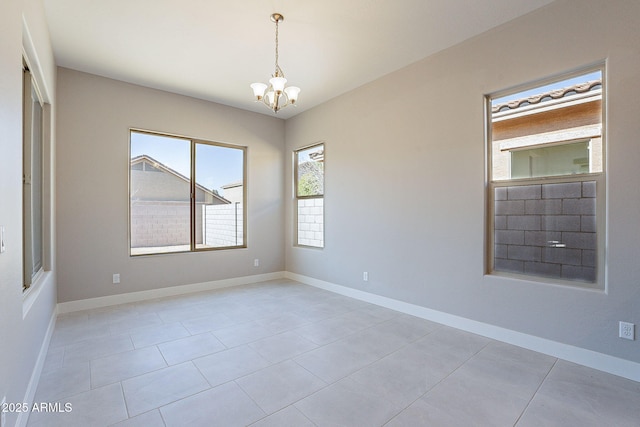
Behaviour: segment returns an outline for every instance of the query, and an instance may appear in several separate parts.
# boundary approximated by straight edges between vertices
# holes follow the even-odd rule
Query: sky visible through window
[[[215,190],[222,194],[221,187],[227,184],[241,182],[243,178],[243,150],[211,145],[207,145],[205,149],[197,150],[196,168],[197,172],[197,183],[209,189]],[[145,154],[151,157],[188,178],[190,174],[190,140],[181,138],[135,132],[131,132],[131,158]]]
[[[599,79],[603,76],[600,70],[590,73],[542,86],[539,86],[533,89],[522,91],[498,98],[492,98],[492,106],[503,103],[525,98],[547,92],[552,90],[565,88],[573,85]]]

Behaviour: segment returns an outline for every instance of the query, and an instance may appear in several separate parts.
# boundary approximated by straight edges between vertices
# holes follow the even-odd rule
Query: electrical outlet
[[[254,267],[259,267],[259,259],[254,259]]]
[[[113,274],[113,284],[119,284],[120,282],[120,274]]]
[[[620,321],[619,324],[619,337],[624,339],[633,340],[635,339],[635,325],[632,323],[624,322]]]
[[[368,273],[369,272],[363,272],[363,281],[367,282],[369,280]]]

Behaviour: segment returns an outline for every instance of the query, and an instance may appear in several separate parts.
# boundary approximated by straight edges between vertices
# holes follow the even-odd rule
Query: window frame
[[[26,58],[23,58],[23,136],[22,147],[23,151],[22,180],[23,185],[22,196],[22,215],[23,221],[22,230],[23,292],[28,291],[38,280],[45,270],[46,261],[45,256],[47,242],[45,238],[45,184],[46,180],[45,171],[45,103],[34,74],[30,68]],[[33,182],[34,170],[38,167],[39,207],[33,208]],[[39,105],[39,124],[35,127],[33,110],[35,105]],[[33,155],[34,147],[37,143],[39,152],[39,164],[35,166]],[[39,250],[39,264],[34,272],[34,265],[37,261],[34,256],[34,247]],[[39,133],[38,139],[34,140],[34,127]],[[35,243],[39,237],[39,246]],[[35,209],[39,209],[36,214]]]
[[[168,133],[134,128],[129,128],[128,185],[128,203],[128,251],[130,257],[137,257],[178,254],[238,249],[244,249],[248,247],[247,226],[247,198],[248,190],[247,175],[248,147],[240,145],[203,139]],[[170,138],[181,139],[189,142],[190,169],[188,178],[189,182],[189,249],[164,252],[149,252],[136,254],[132,252],[131,241],[132,237],[131,186],[132,182],[131,173],[131,159],[132,137],[133,133]],[[242,244],[238,245],[214,247],[199,247],[196,242],[197,226],[197,212],[196,151],[197,145],[204,145],[241,150],[243,156],[242,167],[242,181],[243,185],[242,206]]]
[[[485,252],[484,275],[521,279],[540,283],[565,286],[589,290],[606,291],[606,207],[608,202],[606,196],[607,178],[607,110],[607,82],[606,64],[603,62],[569,72],[561,73],[535,82],[484,95],[485,125]],[[602,171],[567,175],[542,176],[536,177],[493,180],[493,123],[492,100],[576,77],[597,71],[601,73],[602,84],[601,95],[601,131],[600,135],[602,147]],[[579,182],[587,182],[596,181],[596,267],[595,280],[591,282],[555,277],[550,277],[528,273],[519,273],[495,270],[495,189],[502,187]],[[549,144],[558,145],[585,140],[583,137]]]
[[[324,228],[325,212],[324,200],[325,192],[325,174],[326,172],[324,160],[326,157],[326,144],[323,140],[315,143],[298,148],[293,150],[293,174],[294,222],[294,246],[298,247],[316,249],[320,250],[325,248],[325,226]],[[299,152],[306,151],[317,147],[322,147],[323,155],[323,171],[322,175],[323,185],[323,191],[321,195],[314,195],[302,196],[298,194],[299,166]],[[322,209],[322,246],[304,244],[300,243],[299,230],[299,202],[303,200],[314,200],[319,199],[323,200]]]

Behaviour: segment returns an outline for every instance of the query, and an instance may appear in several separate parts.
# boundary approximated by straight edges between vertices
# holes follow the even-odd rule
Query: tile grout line
[[[532,395],[516,420],[513,425],[515,427],[520,421],[522,417],[525,413],[531,404],[531,403],[542,387],[560,359],[556,358],[554,362]]]
[[[399,412],[385,423],[383,426],[385,426],[400,415],[411,406],[418,401],[435,389],[439,385],[461,368],[472,359],[492,343],[495,340],[489,339],[489,341],[475,352],[471,355],[458,366],[438,381],[431,387],[423,393],[418,397],[412,401]]]

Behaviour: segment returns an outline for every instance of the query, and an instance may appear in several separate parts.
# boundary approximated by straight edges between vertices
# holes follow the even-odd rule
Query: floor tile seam
[[[315,378],[325,384],[316,390],[305,396],[286,406],[292,406],[299,402],[316,394],[323,390],[324,390],[331,386],[336,384],[339,381],[347,377],[343,377],[339,379],[332,381],[325,380],[309,370],[304,366],[300,365],[298,362],[293,359],[289,359],[294,363]],[[296,407],[296,409],[302,413],[307,418],[308,418],[301,409]],[[280,410],[276,411],[277,412],[285,408],[281,408]],[[314,425],[316,424],[312,422]]]
[[[207,331],[194,334],[191,333],[187,329],[187,332],[189,332],[188,336],[179,337],[171,339],[170,340],[157,343],[151,345],[159,346],[165,344],[194,337],[196,337],[202,335],[210,335],[214,338],[219,341],[221,345],[225,345],[219,339],[219,338],[215,336],[212,331]]]
[[[96,357],[91,357],[86,360],[80,360],[70,363],[83,363],[88,362],[89,364],[93,361],[120,354],[126,353],[126,352],[138,350],[135,346],[130,336],[129,338],[130,342],[132,346],[130,349],[119,351],[121,350],[106,354],[102,354]],[[66,349],[63,358],[62,367],[64,367],[67,361],[66,354]]]
[[[493,341],[489,341],[463,361],[454,369],[434,384],[427,390],[411,402],[396,415],[396,417],[401,413],[419,400],[424,398],[428,394],[431,392],[438,386],[457,371],[476,355],[489,345]],[[388,424],[391,420],[386,423]]]
[[[181,397],[177,399],[164,403],[159,406],[154,407],[147,410],[139,414],[137,414],[132,417],[130,413],[128,412],[129,418],[136,417],[145,413],[153,410],[157,410],[160,412],[161,408],[172,404],[189,398],[217,387],[212,387],[204,375],[198,370],[198,372],[202,377],[205,381],[207,383],[208,387],[189,394]],[[120,382],[125,398],[125,405],[126,403],[126,394],[124,388],[123,381]],[[172,366],[177,366],[176,364]],[[127,412],[128,410],[128,405],[127,407]],[[192,363],[192,365],[196,365]]]
[[[306,350],[292,356],[287,357],[287,360],[292,360],[293,362],[294,358],[296,358],[300,356],[302,356],[312,351],[314,351],[324,346],[319,344],[318,344],[292,331],[290,331],[296,334],[299,338],[304,340],[316,346],[316,347]]]
[[[425,336],[419,338],[414,341],[408,342],[396,349],[388,353],[384,354],[380,356],[376,356],[376,359],[353,371],[341,377],[333,382],[334,383],[350,376],[388,357],[412,344]],[[306,351],[293,357],[289,358],[308,371],[305,367],[299,364],[295,359],[296,359],[310,352],[318,350],[335,343],[341,340],[348,338],[351,334],[339,339],[312,349]],[[326,382],[328,382],[324,378],[317,377]],[[316,375],[309,371],[311,373],[316,376]]]
[[[155,408],[154,410],[157,410],[160,416],[163,423],[164,427],[167,427],[167,421],[166,421],[164,416],[162,412],[159,408]]]
[[[387,322],[394,319],[386,319],[375,324],[367,326],[357,330],[351,331],[345,335],[341,336],[336,339],[332,341],[321,344],[302,336],[306,339],[316,344],[321,347],[332,344],[361,332],[363,332],[372,328],[378,326],[383,323]],[[317,322],[312,322],[315,324],[323,322],[331,319],[324,319]],[[296,328],[292,330],[294,331],[300,328]],[[418,338],[419,339],[423,338],[425,336]]]
[[[125,421],[131,418],[130,415],[128,406],[124,391],[123,385],[121,381],[117,384],[119,384],[120,391],[124,405],[127,416],[126,420],[122,420],[119,422]]]
[[[74,394],[55,394],[51,396],[47,396],[46,399],[39,399],[40,401],[44,401],[53,403],[57,402],[61,402],[64,400],[68,401],[70,399],[79,395],[95,390],[90,388],[88,390],[84,390],[77,392],[72,393]],[[37,393],[34,399],[38,399]]]
[[[237,378],[223,384],[228,384],[229,382],[233,382],[244,395],[248,397],[256,406],[258,408],[263,412],[264,416],[259,419],[261,419],[265,418],[271,415],[271,414],[266,412],[264,408],[263,409],[256,400],[245,390],[237,380],[244,377],[239,377],[241,378]]]
[[[95,388],[91,388],[87,390],[80,391],[72,394],[66,394],[58,396],[52,396],[47,398],[46,401],[48,403],[68,403],[72,399],[83,394],[89,393],[104,387],[111,386],[117,383],[112,383],[106,385]],[[124,396],[124,392],[122,389],[122,384],[120,388],[121,388]]]
[[[195,357],[188,359],[187,359],[172,363],[166,360],[166,358],[163,353],[162,355],[164,359],[167,364],[167,367],[175,366],[191,361],[201,358],[207,357],[224,351],[229,350],[229,348],[225,348],[220,350],[205,354],[199,355]],[[161,350],[160,351],[162,354]]]
[[[159,406],[154,407],[143,412],[139,414],[133,416],[128,412],[126,412],[130,415],[128,419],[137,417],[146,413],[150,412],[154,410],[158,410],[162,418],[162,413],[161,408],[163,408],[181,401],[188,399],[197,395],[203,393],[207,392],[211,390],[216,387],[208,387],[208,388],[186,395],[174,400],[164,403]],[[163,417],[163,423],[164,421],[166,426],[166,424]],[[126,397],[125,399],[125,405],[126,403]],[[128,405],[126,410],[128,411]]]
[[[270,363],[270,365],[260,368],[251,371],[243,375],[215,385],[212,385],[207,377],[198,366],[194,361],[211,355],[209,355],[200,357],[196,359],[191,359],[190,361],[206,381],[209,384],[210,388],[215,388],[221,385],[229,383],[245,377],[261,370],[267,367],[273,366],[273,364],[257,352],[256,353],[259,357]],[[254,352],[256,350],[250,349]],[[176,364],[171,366],[177,366]]]
[[[547,379],[556,366],[559,359],[556,357],[552,365],[549,369],[544,377],[540,382],[538,386],[535,391],[528,400],[525,406],[518,416],[513,425],[514,427],[518,425],[518,424],[536,396],[547,380]]]
[[[98,386],[94,388],[93,385],[92,386],[91,390],[94,390],[108,385],[112,385],[116,383],[122,383],[129,380],[140,377],[144,375],[152,373],[168,368],[175,366],[179,365],[178,364],[174,365],[170,365],[166,364],[168,365],[158,368],[145,372],[128,377],[119,379],[119,380]],[[91,379],[91,383],[92,385],[93,383],[93,379]],[[182,362],[180,363],[184,363],[186,362]],[[90,373],[91,378],[91,374],[91,370]]]
[[[288,331],[268,337],[263,338],[257,341],[252,342],[245,344],[248,346],[262,357],[268,361],[273,364],[277,364],[288,360],[292,360],[309,352],[317,349],[321,347],[314,342],[307,339],[296,334],[298,338],[302,339],[317,346],[313,348],[290,356],[287,356],[283,359],[273,362],[265,356],[264,356],[256,349],[251,345],[267,339],[276,337],[285,333],[293,332],[291,331]]]
[[[295,402],[296,403],[303,399],[301,399],[284,407],[271,414],[268,414],[261,418],[248,425],[247,427],[251,427],[256,425],[258,423],[274,415],[287,409],[292,407],[297,411],[308,421],[313,425],[317,427],[318,425],[308,418],[306,414],[303,413],[300,409],[295,406]]]
[[[242,393],[244,393],[256,406],[259,409],[267,416],[269,415],[262,408],[239,384],[234,381],[236,380],[229,380],[212,387],[208,380],[206,384],[209,384],[209,388],[202,390],[198,391],[187,396],[184,396],[179,399],[169,402],[163,404],[143,413],[149,412],[155,410],[159,412],[163,422],[166,427],[167,423],[162,415],[162,408],[166,408],[168,406],[184,400],[189,399],[200,394],[205,393],[222,386],[231,383],[235,383]],[[135,416],[143,415],[139,414]],[[205,376],[201,374],[203,377]]]
[[[158,345],[155,345],[156,349],[162,358],[165,363],[166,366],[164,367],[168,367],[171,366],[168,362],[164,356],[164,355]],[[160,368],[157,370],[162,369],[164,368]],[[149,372],[153,372],[155,371],[151,371]],[[134,351],[136,351],[135,349]],[[194,365],[195,367],[195,364]]]
[[[49,348],[54,349],[64,348],[70,346],[80,344],[86,341],[93,340],[100,338],[112,337],[111,331],[108,332],[110,333],[103,335],[86,337],[78,340],[73,340],[73,341],[62,344],[60,344],[53,342],[49,345]]]

